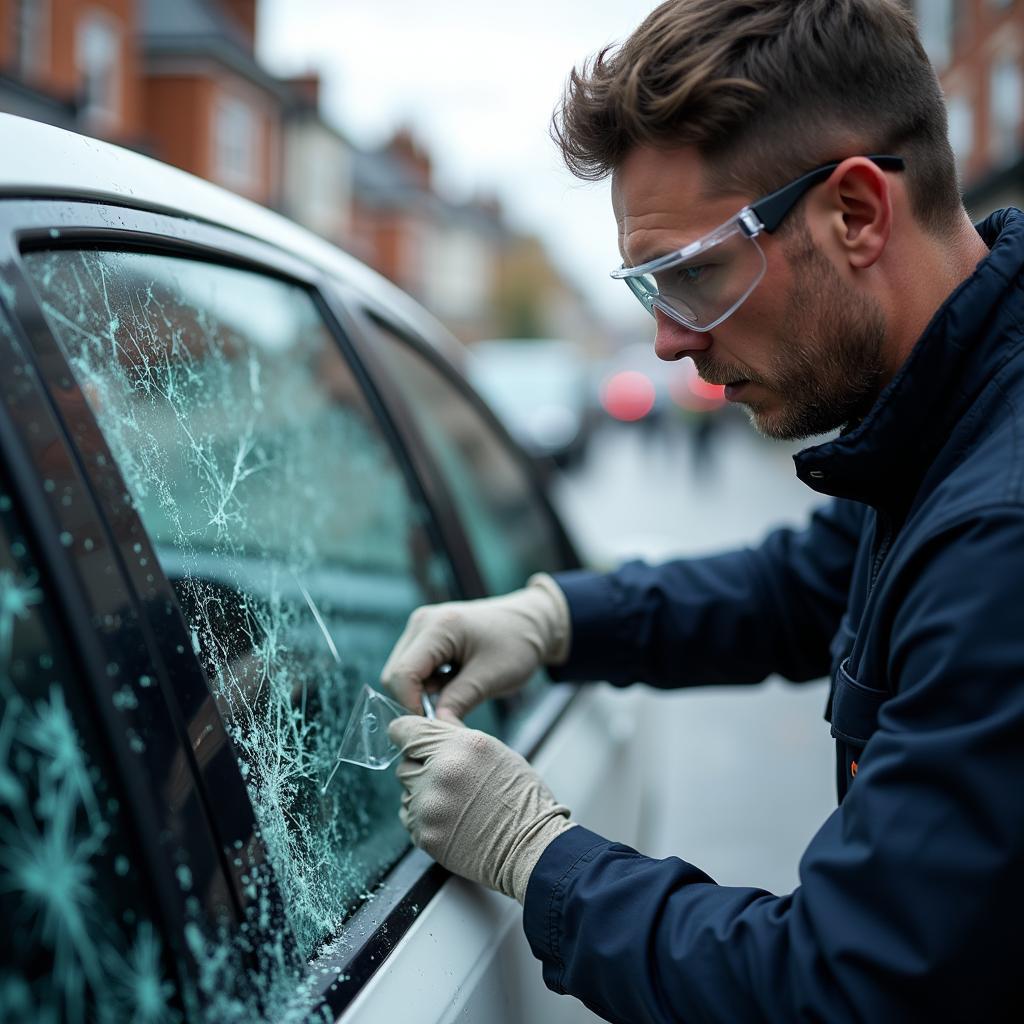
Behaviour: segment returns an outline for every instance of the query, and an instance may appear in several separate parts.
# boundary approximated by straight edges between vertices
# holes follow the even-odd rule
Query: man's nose
[[[707,349],[711,344],[711,334],[691,330],[673,319],[657,307],[654,312],[657,326],[656,332],[655,351],[658,358],[667,361],[675,361],[695,352]]]

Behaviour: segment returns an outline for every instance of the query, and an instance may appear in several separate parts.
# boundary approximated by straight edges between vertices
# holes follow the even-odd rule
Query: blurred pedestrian
[[[1002,209],[974,228],[962,206],[940,89],[905,5],[895,0],[671,0],[655,10],[620,48],[607,50],[572,74],[554,129],[568,166],[583,179],[611,175],[624,281],[656,319],[655,351],[663,360],[691,357],[704,381],[722,385],[764,435],[789,440],[841,429],[839,437],[796,456],[798,478],[829,499],[804,530],[777,530],[758,547],[716,557],[536,577],[513,595],[418,610],[385,667],[384,682],[409,708],[417,708],[424,678],[444,660],[461,666],[440,697],[440,721],[404,716],[391,727],[404,749],[402,817],[417,843],[451,869],[524,902],[524,929],[551,989],[571,993],[612,1022],[1024,1020],[1024,993],[1016,976],[1024,892],[1024,377],[1024,214]],[[837,749],[839,805],[807,847],[792,894],[720,886],[683,859],[654,860],[576,824],[526,762],[497,741],[456,722],[480,700],[513,692],[543,663],[561,680],[645,681],[659,687],[758,682],[774,672],[796,681],[832,676],[827,712]]]
[[[709,475],[713,465],[713,452],[718,424],[716,411],[706,410],[696,414],[693,419],[691,435],[692,439],[692,459],[695,478],[705,478]]]

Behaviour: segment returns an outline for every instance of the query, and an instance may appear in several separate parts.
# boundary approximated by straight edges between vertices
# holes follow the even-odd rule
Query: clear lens
[[[741,304],[763,277],[766,263],[762,250],[755,240],[738,231],[690,258],[648,274],[626,277],[627,283],[651,314],[658,307],[692,330],[707,331],[720,323]]]

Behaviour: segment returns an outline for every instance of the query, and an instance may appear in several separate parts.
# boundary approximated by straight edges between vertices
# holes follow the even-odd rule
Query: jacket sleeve
[[[754,683],[775,672],[797,682],[823,676],[829,669],[829,644],[837,629],[848,598],[850,578],[864,520],[864,505],[838,499],[815,513],[804,530],[782,529],[769,534],[759,547],[708,557],[673,561],[655,566],[633,561],[606,575],[584,570],[555,575],[569,602],[572,628],[569,661],[549,671],[555,680],[602,679],[622,686],[639,680],[661,688],[718,683]]]
[[[1023,1020],[1024,996],[1019,981],[1020,920],[1024,909],[1024,628],[1024,514],[1019,509],[989,515],[951,531],[908,572],[916,573],[893,624],[888,661],[897,692],[883,706],[846,798],[813,839],[800,862],[800,886],[791,894],[778,896],[754,889],[720,887],[694,866],[677,859],[653,860],[578,827],[567,831],[546,849],[531,876],[525,902],[524,926],[549,988],[574,994],[610,1021],[639,1022]]]

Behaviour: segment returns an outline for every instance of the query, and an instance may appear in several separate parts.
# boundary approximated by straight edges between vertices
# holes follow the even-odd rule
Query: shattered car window
[[[311,958],[405,850],[409,839],[398,821],[399,787],[391,774],[344,765],[330,778],[353,703],[363,683],[375,684],[391,647],[417,604],[454,597],[451,568],[430,540],[427,512],[414,494],[311,296],[299,286],[246,270],[153,254],[62,250],[24,255],[50,324],[104,434],[183,611],[191,639],[236,750],[239,763],[300,954]]]
[[[162,937],[154,922],[137,853],[125,822],[116,773],[109,768],[105,749],[84,706],[82,681],[70,663],[40,576],[16,517],[11,497],[0,476],[0,921],[0,1021],[10,1024],[35,1024],[46,1021],[133,1021],[162,1024],[181,1020],[180,1005]]]

